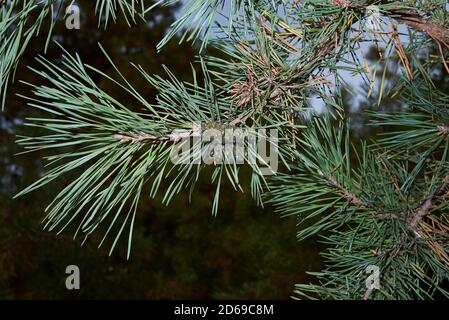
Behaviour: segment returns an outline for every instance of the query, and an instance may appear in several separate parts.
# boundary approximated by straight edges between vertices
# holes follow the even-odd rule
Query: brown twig
[[[410,64],[407,56],[403,47],[397,30],[397,26],[393,25],[392,37],[396,50],[397,53],[405,70],[408,79],[411,80],[413,79],[413,74],[410,68]]]
[[[393,10],[388,11],[398,22],[403,22],[410,27],[416,30],[424,33],[434,40],[438,47],[440,56],[443,64],[447,72],[449,73],[449,67],[445,59],[443,46],[449,49],[449,29],[436,24],[423,18],[416,10]]]
[[[321,173],[320,175],[324,177],[328,182],[330,186],[336,189],[343,198],[344,198],[350,203],[358,207],[359,208],[366,209],[367,205],[360,199],[350,191],[337,182],[336,179],[332,176],[326,173]]]
[[[443,43],[446,47],[449,43],[449,29],[442,27],[424,19],[416,12],[408,10],[409,11],[402,11],[400,10],[396,11],[392,10],[391,13],[400,15],[394,17],[396,20],[404,22],[405,24],[414,29],[425,33],[432,38],[437,41]]]
[[[424,216],[428,214],[429,210],[432,206],[432,202],[433,196],[430,196],[426,198],[425,199],[420,207],[416,209],[410,218],[408,222],[408,224],[412,230],[416,232],[419,224],[423,218]]]
[[[419,232],[420,227],[419,226],[424,217],[428,214],[431,208],[433,207],[435,198],[445,193],[448,186],[449,180],[449,176],[444,178],[444,179],[440,187],[432,193],[426,196],[422,202],[421,206],[414,210],[413,212],[407,220],[408,225],[414,232],[418,237],[422,237]]]

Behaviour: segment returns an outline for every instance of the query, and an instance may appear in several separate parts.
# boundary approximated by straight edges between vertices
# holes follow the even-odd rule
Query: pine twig
[[[443,181],[441,185],[436,191],[431,194],[427,195],[424,199],[420,207],[417,208],[407,220],[408,225],[414,232],[418,237],[421,237],[419,230],[419,225],[425,216],[427,215],[434,204],[435,198],[445,193],[448,187],[449,181],[449,176],[446,176]]]
[[[366,209],[367,205],[359,198],[350,191],[343,186],[337,182],[335,178],[329,174],[320,172],[319,174],[325,178],[329,183],[329,185],[337,190],[340,195],[350,203],[361,209]]]
[[[340,195],[350,203],[357,207],[361,209],[369,209],[369,206],[362,200],[345,187],[338,183],[334,177],[330,175],[325,173],[319,172],[320,175],[326,179],[331,187],[335,188]],[[373,210],[368,211],[374,216],[378,218],[397,218],[397,216],[393,214],[383,213]]]

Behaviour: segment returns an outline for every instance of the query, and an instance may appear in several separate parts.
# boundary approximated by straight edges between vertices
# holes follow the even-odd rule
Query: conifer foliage
[[[200,176],[212,172],[210,178],[216,189],[212,209],[213,214],[219,213],[220,185],[229,183],[239,192],[250,192],[259,205],[270,204],[283,216],[295,216],[298,220],[298,240],[316,235],[323,242],[325,267],[320,271],[312,270],[317,280],[312,284],[297,284],[294,293],[297,298],[341,299],[429,299],[449,296],[449,95],[434,83],[434,73],[449,74],[449,4],[442,0],[390,1],[384,0],[182,0],[181,13],[157,47],[163,55],[164,46],[177,34],[198,48],[199,73],[193,68],[193,82],[179,81],[166,67],[166,76],[154,75],[143,66],[130,64],[147,84],[159,90],[156,102],[147,101],[118,70],[112,75],[85,64],[77,54],[61,48],[62,59],[56,62],[37,56],[40,68],[32,69],[46,81],[45,85],[30,84],[34,95],[25,97],[30,107],[39,109],[46,116],[28,119],[27,125],[42,129],[42,136],[19,137],[18,143],[28,152],[45,151],[48,164],[44,176],[16,196],[32,192],[63,176],[70,176],[70,183],[63,188],[48,207],[44,223],[45,229],[61,232],[75,224],[77,234],[86,238],[101,230],[113,250],[122,235],[126,235],[130,255],[134,222],[140,198],[160,195],[166,204],[182,190],[193,190]],[[0,98],[7,109],[5,94],[23,52],[38,32],[48,32],[50,42],[51,30],[39,30],[43,21],[50,19],[53,25],[65,17],[65,8],[71,1],[41,0],[12,0],[2,2],[0,21]],[[220,134],[227,129],[259,131],[277,129],[276,143],[271,150],[279,158],[279,169],[266,174],[266,159],[254,149],[250,139],[245,140],[244,164],[228,161],[206,163],[191,161],[173,162],[171,156],[182,141],[199,136],[209,128]],[[99,27],[106,27],[120,16],[131,23],[144,23],[155,7],[181,3],[176,0],[96,0]],[[367,86],[367,126],[377,133],[370,139],[359,139],[345,107],[345,97],[353,78]],[[93,79],[93,75],[103,77],[134,98],[135,106],[123,105],[112,93],[104,91]],[[196,140],[187,147],[195,160],[206,150],[219,150],[211,141]],[[371,45],[375,46],[379,54],[374,64],[369,64],[360,52]],[[241,175],[245,168],[249,169],[250,185],[241,185]],[[400,107],[390,111],[385,103],[396,98]],[[375,268],[374,282],[364,281]],[[209,46],[221,53],[216,56],[208,53]],[[221,160],[230,156],[223,150]]]

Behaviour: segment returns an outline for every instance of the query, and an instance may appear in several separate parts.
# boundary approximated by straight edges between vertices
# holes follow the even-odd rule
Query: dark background
[[[193,196],[193,201],[189,205],[187,194],[181,194],[167,207],[161,204],[159,199],[141,198],[133,239],[133,248],[130,260],[126,261],[126,239],[122,240],[112,256],[108,256],[108,246],[97,249],[98,241],[92,241],[80,247],[81,240],[73,241],[69,232],[59,236],[41,231],[40,222],[44,215],[45,208],[67,181],[58,181],[26,196],[13,200],[12,195],[37,179],[43,170],[42,154],[38,153],[14,156],[22,150],[15,142],[17,134],[32,136],[37,133],[23,124],[26,117],[38,115],[17,93],[30,95],[29,88],[18,81],[22,80],[35,84],[46,83],[29,70],[27,66],[39,67],[34,58],[42,52],[48,29],[44,28],[40,36],[32,41],[21,61],[14,84],[9,87],[5,111],[0,116],[0,299],[116,298],[175,299],[218,298],[241,299],[288,299],[296,283],[310,280],[305,270],[319,270],[318,250],[313,240],[299,244],[295,239],[296,229],[294,218],[281,218],[269,208],[259,209],[250,196],[235,192],[230,185],[225,185],[221,193],[221,209],[217,217],[210,215],[214,189],[205,178]],[[78,52],[84,62],[113,75],[113,70],[99,50],[97,42],[101,43],[121,71],[140,93],[150,100],[154,99],[156,93],[128,63],[133,62],[156,74],[163,74],[162,64],[166,64],[180,79],[191,80],[190,63],[195,61],[196,50],[189,44],[178,45],[178,40],[172,40],[158,55],[155,47],[174,18],[176,8],[159,9],[148,15],[148,24],[140,21],[130,29],[122,19],[108,25],[107,30],[98,29],[92,1],[81,1],[81,30],[67,30],[63,20],[57,23],[53,38],[71,53]],[[65,289],[65,267],[72,264],[79,265],[81,272],[81,288],[78,292]],[[113,93],[126,105],[133,109],[134,101],[102,78],[95,78],[101,87]],[[53,43],[46,54],[50,61],[57,61],[62,51]]]

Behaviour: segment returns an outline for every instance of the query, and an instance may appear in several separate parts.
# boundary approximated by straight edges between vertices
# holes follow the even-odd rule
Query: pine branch
[[[361,209],[369,209],[368,205],[358,197],[350,191],[337,182],[334,177],[326,173],[319,171],[319,175],[325,178],[329,183],[332,188],[335,188],[338,193],[351,204]],[[377,218],[381,219],[385,219],[398,218],[397,215],[389,213],[382,213],[375,210],[369,210],[370,213]]]
[[[222,96],[223,91],[215,91],[207,69],[203,69],[205,79],[209,79],[202,87],[195,83],[181,83],[167,70],[169,80],[147,74],[140,66],[135,66],[147,81],[160,92],[156,104],[150,104],[132,87],[115,67],[123,83],[118,82],[102,72],[88,65],[83,65],[79,58],[64,52],[62,68],[40,57],[39,61],[45,71],[35,71],[49,81],[53,86],[32,86],[37,99],[28,97],[31,106],[59,117],[31,119],[29,124],[52,131],[51,135],[36,137],[22,137],[19,141],[29,152],[44,149],[52,150],[52,154],[47,158],[53,166],[43,177],[21,192],[16,197],[35,190],[76,169],[85,168],[73,182],[63,189],[48,208],[44,226],[50,230],[58,228],[61,233],[79,216],[83,217],[75,234],[84,233],[86,238],[101,226],[116,210],[101,246],[117,221],[122,221],[122,226],[111,247],[112,252],[126,224],[129,224],[128,256],[130,254],[132,229],[140,195],[147,182],[152,182],[150,194],[153,198],[160,189],[162,180],[171,177],[171,182],[165,191],[163,202],[167,204],[183,188],[195,186],[201,172],[208,164],[196,162],[211,145],[209,141],[194,142],[189,148],[187,156],[182,154],[179,162],[174,163],[171,157],[190,138],[202,136],[204,129],[226,130],[231,125],[249,129],[245,122],[249,117],[245,111],[238,115],[229,112],[230,101]],[[236,190],[242,190],[239,179],[239,166],[223,147],[223,163],[212,163],[215,169],[210,181],[218,186],[211,213],[217,214],[221,181],[226,177]],[[86,70],[90,70],[111,80],[141,104],[146,112],[142,114],[131,111],[96,85]],[[266,160],[258,154],[249,140],[244,140],[244,147],[246,151],[242,159],[252,170],[251,191],[255,197],[260,198],[266,181],[260,168],[266,165]],[[77,150],[67,151],[70,146],[76,146]],[[248,161],[251,156],[255,162]],[[260,128],[253,125],[253,130]]]
[[[422,32],[426,34],[434,40],[443,44],[449,48],[449,28],[438,25],[432,22],[427,20],[421,16],[417,10],[407,10],[395,9],[391,9],[387,12],[390,14],[396,19],[400,22],[403,22],[410,27],[418,31]]]
[[[407,219],[407,223],[417,236],[421,237],[418,231],[420,229],[419,226],[424,217],[428,215],[431,208],[435,205],[434,202],[438,197],[444,194],[448,191],[449,183],[449,176],[446,176],[443,180],[442,184],[433,192],[425,197],[423,201],[421,206],[416,209]]]
[[[385,6],[384,12],[390,17],[406,24],[410,27],[418,31],[423,32],[435,40],[445,44],[447,46],[449,43],[449,28],[441,26],[423,17],[417,9],[410,8],[410,4],[403,4],[396,1],[382,0],[380,4]],[[380,1],[368,1],[366,5],[355,4],[355,5],[347,1],[339,0],[334,0],[333,3],[338,6],[344,9],[353,10],[356,12],[362,13],[368,5],[376,5]]]
[[[419,10],[420,3],[403,3],[387,1],[257,1],[233,0],[228,26],[219,26],[220,36],[208,42],[214,21],[225,1],[219,0],[190,0],[179,18],[159,45],[158,50],[178,33],[185,31],[181,40],[202,40],[202,50],[208,43],[223,52],[225,57],[201,56],[203,84],[198,84],[195,72],[191,83],[179,81],[168,69],[166,78],[149,74],[139,66],[134,66],[148,83],[159,92],[155,103],[148,102],[127,80],[106,56],[117,71],[120,81],[82,62],[78,56],[65,53],[61,66],[39,57],[42,71],[33,70],[50,82],[47,86],[31,85],[35,96],[27,98],[30,106],[41,110],[46,116],[27,120],[27,124],[45,130],[47,134],[35,137],[21,137],[19,141],[27,151],[48,151],[49,168],[41,178],[17,195],[33,191],[66,174],[75,174],[74,179],[56,197],[48,207],[44,224],[46,229],[62,232],[74,223],[79,223],[75,235],[84,234],[85,240],[106,223],[107,229],[100,245],[119,227],[111,246],[111,253],[124,231],[128,229],[128,257],[131,251],[132,232],[140,198],[147,185],[152,198],[163,189],[163,203],[167,204],[184,188],[193,189],[207,164],[201,163],[173,163],[169,157],[183,141],[201,135],[206,128],[222,132],[228,128],[257,129],[276,128],[279,132],[278,156],[286,171],[271,178],[269,187],[261,171],[262,163],[251,164],[251,192],[260,205],[265,198],[283,215],[298,216],[298,240],[319,234],[328,249],[323,255],[327,264],[322,272],[315,272],[321,284],[296,285],[298,295],[340,299],[388,299],[433,298],[437,291],[449,297],[441,284],[449,278],[448,224],[444,217],[449,205],[446,200],[449,150],[449,126],[448,96],[429,85],[429,75],[421,79],[435,61],[419,62],[418,53],[431,38],[436,41],[445,66],[444,49],[447,45],[447,25],[436,25],[432,11]],[[408,77],[398,89],[408,110],[401,112],[374,112],[372,125],[394,128],[370,147],[364,142],[352,147],[349,124],[343,121],[343,81],[338,72],[349,62],[356,73],[364,74],[365,66],[358,62],[356,49],[364,39],[365,32],[356,35],[355,25],[366,19],[367,8],[374,5],[385,16],[425,34],[426,38],[405,46],[396,30],[382,33],[389,49],[395,48]],[[217,214],[221,183],[225,180],[240,191],[239,165],[235,163],[214,163],[209,164],[213,171],[211,182],[217,186],[211,212]],[[119,0],[97,0],[97,13],[107,21],[120,10],[127,18],[137,16],[136,3],[142,3],[142,17],[153,8],[143,9],[143,2]],[[110,80],[137,101],[142,112],[135,112],[103,90],[93,81],[90,72]],[[361,276],[369,265],[376,265],[381,269],[383,288],[378,291],[366,288]],[[314,111],[310,97],[319,97],[328,109],[323,116]],[[188,148],[196,157],[212,144],[201,141]],[[7,62],[7,74],[17,62],[15,50]],[[180,1],[158,1],[155,5],[171,5]],[[382,101],[382,84],[378,104]]]
[[[355,206],[362,209],[366,209],[367,205],[359,198],[351,192],[338,183],[335,179],[335,178],[330,175],[326,173],[321,173],[323,172],[319,171],[318,174],[323,177],[329,182],[330,186],[336,189],[338,193],[350,203]]]

